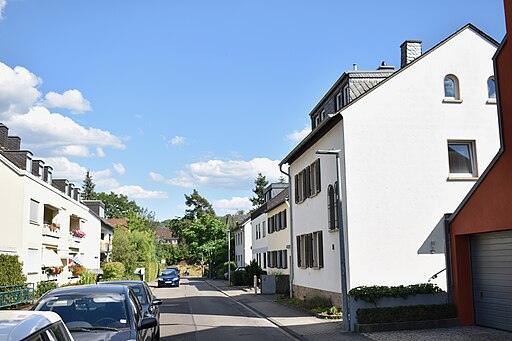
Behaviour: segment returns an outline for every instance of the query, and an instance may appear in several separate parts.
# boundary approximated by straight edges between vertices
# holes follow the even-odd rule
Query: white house
[[[80,189],[66,180],[52,179],[52,168],[40,160],[34,160],[31,151],[20,150],[21,138],[8,135],[8,128],[0,122],[0,187],[2,191],[0,198],[0,234],[3,236],[0,241],[0,252],[16,254],[23,263],[23,269],[28,282],[35,283],[45,280],[57,280],[60,285],[77,279],[71,271],[72,265],[80,265],[90,269],[100,269],[99,249],[101,222],[80,201]]]
[[[317,295],[329,296],[337,306],[341,303],[340,255],[339,232],[341,227],[345,243],[345,264],[348,289],[364,285],[406,285],[427,282],[431,276],[446,268],[442,245],[432,244],[430,255],[418,254],[418,249],[446,212],[453,212],[500,148],[492,60],[498,43],[470,24],[456,32],[425,53],[421,54],[421,41],[406,41],[402,46],[402,68],[396,71],[384,64],[376,71],[353,71],[344,73],[310,114],[314,130],[281,161],[281,166],[288,164],[291,181],[294,265],[293,283],[294,295],[301,298]],[[317,153],[335,153],[339,149],[341,212],[337,211],[337,178],[336,155],[325,155]],[[446,289],[446,277],[442,271],[435,282]],[[377,79],[374,75],[382,71],[389,73]]]
[[[249,216],[245,221],[237,225],[233,232],[235,241],[235,260],[238,267],[244,267],[248,265],[252,259],[252,222]]]
[[[273,198],[267,202],[267,252],[267,272],[270,274],[279,274],[290,275],[290,260],[291,254],[289,250],[291,236],[289,226],[290,217],[289,202],[289,191],[287,187],[279,193]]]

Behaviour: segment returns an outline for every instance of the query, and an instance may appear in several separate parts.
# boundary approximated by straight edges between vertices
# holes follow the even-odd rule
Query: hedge
[[[103,278],[101,278],[105,281],[110,280],[116,280],[123,279],[125,274],[125,268],[123,263],[119,262],[108,262],[103,264]]]
[[[26,277],[23,273],[22,268],[22,264],[19,260],[18,255],[0,254],[0,286],[6,286],[13,285],[22,284],[26,282]]]
[[[438,305],[426,305],[404,306],[393,307],[371,308],[361,308],[357,310],[357,323],[362,324],[389,323],[414,321],[433,320],[455,318],[457,314],[455,305],[451,304],[442,304]]]
[[[56,289],[58,286],[56,281],[42,281],[37,284],[36,292],[35,293],[35,297],[38,298],[42,296],[47,292],[51,290]]]
[[[361,300],[371,303],[375,303],[379,299],[383,297],[400,297],[405,298],[409,296],[420,294],[431,294],[443,292],[443,290],[436,285],[431,283],[425,283],[423,284],[417,284],[405,286],[362,286],[351,289],[348,294],[356,300],[362,299]]]

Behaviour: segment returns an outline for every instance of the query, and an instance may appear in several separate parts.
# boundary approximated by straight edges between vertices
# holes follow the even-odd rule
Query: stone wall
[[[330,299],[333,306],[340,307],[342,306],[341,293],[327,291],[319,289],[311,288],[295,285],[293,285],[293,296],[302,300],[307,299],[317,296],[325,297]]]

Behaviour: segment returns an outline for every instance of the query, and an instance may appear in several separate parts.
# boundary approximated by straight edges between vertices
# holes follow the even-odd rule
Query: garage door
[[[473,282],[473,290],[475,317],[475,321],[477,325],[485,326],[510,331],[512,331],[512,231],[504,231],[476,235],[472,236],[471,241],[472,268]]]

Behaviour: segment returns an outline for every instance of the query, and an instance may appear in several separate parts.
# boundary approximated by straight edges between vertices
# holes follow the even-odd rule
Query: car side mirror
[[[159,299],[155,299],[152,301],[152,305],[157,306],[155,305],[160,305],[164,302],[163,301]]]
[[[137,330],[143,330],[151,328],[157,327],[157,321],[155,317],[144,317],[139,324]]]

